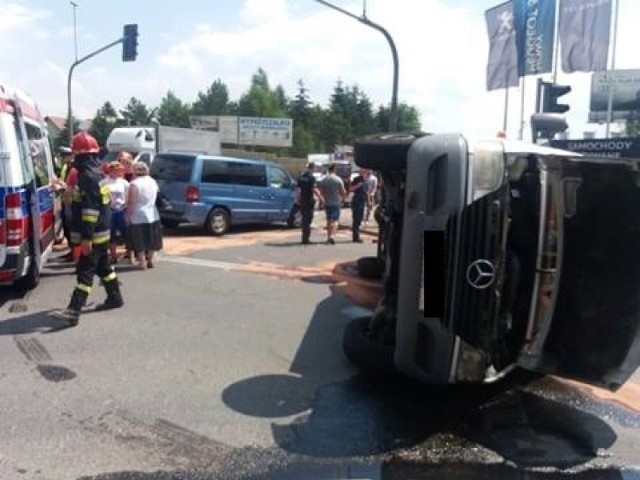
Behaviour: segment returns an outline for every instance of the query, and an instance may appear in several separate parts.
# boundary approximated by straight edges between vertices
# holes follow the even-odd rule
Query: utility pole
[[[393,59],[394,69],[393,78],[392,95],[390,109],[389,130],[393,132],[397,131],[397,99],[398,89],[399,63],[397,49],[391,35],[382,26],[371,21],[366,16],[366,0],[363,5],[363,14],[361,18],[353,14],[324,0],[314,0],[317,2],[335,10],[381,32],[385,37],[390,46]]]
[[[73,10],[73,14],[74,36],[74,41],[75,59],[77,62],[78,58],[78,52],[77,31],[77,23],[76,10],[78,6],[78,4],[72,1],[70,1],[71,6],[72,5]]]

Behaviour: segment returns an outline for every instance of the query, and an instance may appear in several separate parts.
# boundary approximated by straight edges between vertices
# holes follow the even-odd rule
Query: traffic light
[[[135,61],[137,56],[137,49],[138,43],[137,39],[138,35],[138,24],[129,24],[124,26],[123,41],[123,46],[122,57],[123,61]]]
[[[559,85],[548,82],[542,82],[542,112],[551,113],[566,113],[571,107],[567,104],[559,104],[558,101],[559,97],[563,96],[571,91],[571,87],[567,85]]]
[[[531,116],[531,125],[534,144],[541,138],[550,140],[554,138],[556,134],[566,131],[568,127],[567,121],[563,115],[556,113],[536,113]]]

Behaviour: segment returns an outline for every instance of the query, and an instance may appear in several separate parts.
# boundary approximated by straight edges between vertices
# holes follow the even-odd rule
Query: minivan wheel
[[[228,211],[223,208],[215,207],[209,214],[205,223],[206,232],[212,235],[219,236],[225,234],[229,230],[230,224],[230,220]]]
[[[398,132],[396,133],[386,133],[370,135],[356,139],[354,143],[354,159],[356,164],[361,167],[368,168],[381,172],[406,169],[407,163],[407,155],[410,147],[415,140],[427,134],[420,132]]]

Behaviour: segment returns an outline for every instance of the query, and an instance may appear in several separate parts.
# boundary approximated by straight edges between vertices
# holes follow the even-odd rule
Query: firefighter
[[[123,307],[123,301],[115,271],[109,261],[110,221],[110,196],[108,187],[99,185],[103,177],[100,169],[98,141],[86,132],[80,132],[73,137],[71,146],[74,157],[74,166],[79,172],[77,188],[72,195],[72,212],[70,237],[73,244],[81,245],[82,254],[76,266],[77,283],[73,291],[70,302],[65,310],[56,312],[55,316],[66,321],[72,326],[77,325],[80,313],[90,293],[95,275],[97,274],[106,290],[107,297],[105,302],[96,306],[97,311]]]

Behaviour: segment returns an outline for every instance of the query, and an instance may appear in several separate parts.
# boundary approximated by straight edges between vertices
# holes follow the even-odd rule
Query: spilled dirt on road
[[[611,401],[631,409],[637,412],[640,412],[640,385],[631,381],[629,381],[625,384],[616,392],[612,392],[608,390],[595,387],[568,380],[561,380],[599,400]]]
[[[288,231],[262,231],[260,232],[253,232],[240,235],[212,237],[210,236],[171,236],[167,235],[163,237],[163,253],[167,255],[186,255],[200,250],[219,249],[248,246],[275,240],[287,238],[291,233]]]

